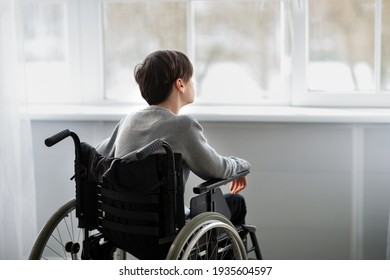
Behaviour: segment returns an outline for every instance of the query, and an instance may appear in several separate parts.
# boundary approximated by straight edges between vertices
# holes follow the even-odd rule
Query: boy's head
[[[143,63],[136,65],[134,73],[136,82],[138,83],[143,98],[147,101],[149,105],[155,105],[159,104],[167,99],[171,91],[173,85],[176,80],[180,78],[187,82],[190,80],[193,74],[193,67],[190,61],[186,55],[178,51],[163,50],[159,50],[148,55]]]

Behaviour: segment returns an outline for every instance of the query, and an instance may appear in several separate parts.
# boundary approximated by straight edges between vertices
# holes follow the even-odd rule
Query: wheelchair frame
[[[224,259],[228,258],[237,259],[247,259],[249,253],[254,252],[255,259],[263,259],[256,236],[256,227],[246,225],[234,226],[226,216],[229,216],[225,208],[220,206],[221,194],[219,187],[228,183],[241,176],[245,176],[250,171],[246,171],[224,180],[211,180],[194,187],[193,192],[207,199],[206,209],[204,204],[199,211],[195,209],[189,222],[185,224],[181,221],[174,223],[171,218],[169,228],[173,240],[170,246],[166,259]],[[78,135],[70,130],[66,129],[45,140],[45,144],[50,147],[70,136],[74,140],[75,150],[75,174],[72,178],[76,183],[76,196],[57,210],[49,219],[40,232],[31,251],[29,259],[45,259],[44,253],[48,250],[50,257],[68,259],[126,259],[126,252],[115,247],[111,240],[107,240],[102,232],[89,225],[87,213],[83,213],[85,207],[83,200],[79,198],[85,195],[80,188],[80,180],[85,176],[86,170],[81,161],[81,144]],[[146,158],[162,147],[165,149],[168,161],[168,179],[175,190],[177,184],[174,153],[168,143],[158,139],[135,152],[138,161]],[[170,205],[176,205],[176,193],[170,196]],[[177,208],[172,211],[171,215],[176,216]],[[78,220],[78,228],[76,229],[76,220]],[[72,231],[78,229],[78,234]],[[184,220],[184,212],[181,220]],[[248,249],[249,241],[251,245]]]

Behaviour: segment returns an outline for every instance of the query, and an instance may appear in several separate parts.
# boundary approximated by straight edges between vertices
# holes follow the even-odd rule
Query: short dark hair
[[[164,101],[168,98],[174,82],[180,78],[186,82],[191,79],[193,72],[193,67],[187,56],[183,52],[168,50],[160,50],[152,53],[147,56],[144,61],[136,66],[134,72],[135,79],[139,86],[143,98],[147,101],[149,105],[156,105]]]

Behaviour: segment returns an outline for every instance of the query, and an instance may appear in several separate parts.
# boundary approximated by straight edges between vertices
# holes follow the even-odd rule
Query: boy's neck
[[[163,102],[157,105],[161,107],[162,107],[172,112],[173,114],[178,115],[181,107],[178,103],[174,102],[170,102],[167,100]]]

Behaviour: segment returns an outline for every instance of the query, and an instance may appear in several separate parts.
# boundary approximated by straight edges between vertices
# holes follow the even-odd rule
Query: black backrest
[[[98,154],[91,146],[82,143],[82,156],[86,171],[86,175],[79,187],[83,188],[78,199],[79,219],[80,226],[91,230],[95,228],[102,232],[107,239],[114,243],[116,247],[123,249],[141,259],[157,259],[164,258],[175,235],[184,224],[184,211],[183,194],[184,190],[182,174],[182,160],[180,154],[175,154],[176,186],[170,185],[167,177],[168,171],[167,154],[153,154],[142,160],[127,160],[105,157]]]

